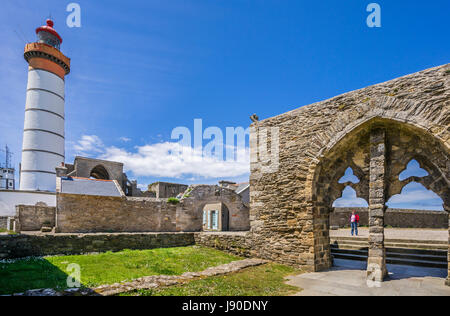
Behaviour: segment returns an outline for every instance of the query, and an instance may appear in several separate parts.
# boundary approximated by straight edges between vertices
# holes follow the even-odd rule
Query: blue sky
[[[244,164],[196,163],[172,164],[157,160],[173,145],[170,138],[172,130],[180,125],[193,129],[194,119],[202,118],[204,127],[215,126],[222,128],[250,125],[249,115],[256,113],[262,119],[353,90],[449,62],[448,20],[449,0],[419,1],[378,1],[382,10],[382,27],[374,29],[366,26],[368,1],[233,0],[105,1],[80,0],[82,28],[66,27],[66,6],[73,1],[53,0],[3,0],[1,6],[0,21],[3,55],[0,61],[0,96],[3,118],[0,122],[1,135],[0,145],[8,144],[15,153],[16,166],[20,160],[27,68],[22,56],[24,43],[35,40],[34,30],[51,14],[55,22],[55,28],[64,39],[61,50],[72,59],[72,71],[66,79],[66,161],[71,162],[76,154],[123,159],[129,176],[144,184],[159,180],[193,183],[213,183],[223,178],[240,182],[248,180],[248,166]]]

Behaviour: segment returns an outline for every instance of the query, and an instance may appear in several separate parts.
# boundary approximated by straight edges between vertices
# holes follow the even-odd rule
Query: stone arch
[[[306,188],[311,188],[315,179],[315,175],[319,166],[321,161],[331,154],[339,144],[350,135],[358,134],[363,127],[375,124],[377,122],[388,122],[401,124],[431,137],[434,143],[438,143],[449,152],[450,150],[450,130],[437,126],[431,122],[414,116],[408,117],[404,117],[404,113],[393,113],[374,110],[367,112],[362,118],[355,120],[347,121],[344,128],[342,123],[335,123],[330,126],[330,130],[339,131],[334,133],[332,137],[320,137],[323,141],[320,142],[321,145],[313,159],[308,169],[308,174]],[[411,159],[421,160],[422,155],[416,153]],[[313,192],[309,191],[308,197],[311,202],[313,196]],[[376,103],[382,103],[381,99]],[[340,125],[335,127],[332,126],[338,124]],[[427,167],[432,168],[432,166]]]
[[[92,169],[90,173],[90,177],[101,180],[110,180],[110,176],[106,168],[102,165],[97,165]]]
[[[221,203],[223,204],[228,216],[227,226],[229,231],[247,231],[249,228],[249,208],[242,202],[242,197],[231,189],[222,187],[215,185],[192,185],[187,190],[181,200],[180,207],[182,208],[181,212],[185,222],[190,222],[189,226],[187,230],[192,231],[201,231],[203,222],[203,209],[208,204],[214,204]]]
[[[329,227],[329,214],[333,210],[332,205],[334,201],[340,197],[346,186],[352,187],[356,192],[356,196],[369,201],[369,168],[370,160],[369,135],[367,129],[360,127],[355,129],[345,137],[340,137],[340,141],[325,153],[317,165],[314,173],[311,178],[311,191],[310,201],[313,220],[314,250],[314,270],[318,271],[330,268],[332,264],[330,248]],[[354,175],[359,178],[359,183],[339,183],[339,179],[344,175],[348,167],[352,168]]]
[[[326,151],[322,151],[320,160],[315,166],[314,172],[310,179],[310,203],[313,220],[314,246],[314,269],[318,271],[331,267],[331,259],[329,243],[329,220],[328,215],[332,209],[330,203],[336,199],[345,186],[349,185],[357,191],[357,196],[364,198],[369,202],[370,164],[370,134],[373,129],[383,129],[386,133],[386,147],[388,159],[386,167],[385,194],[385,203],[394,195],[400,193],[403,187],[413,181],[420,183],[437,194],[443,199],[445,211],[450,211],[450,151],[440,140],[421,128],[397,121],[379,118],[374,118],[356,127],[347,134],[339,137],[339,141]],[[421,167],[430,174],[422,178],[413,177],[400,181],[398,176],[412,159],[417,160]],[[344,173],[347,166],[351,167],[356,175],[360,180],[359,184],[347,183],[337,183],[339,177]]]
[[[428,152],[428,154],[432,156],[427,156],[422,153],[406,153],[400,147],[398,156],[402,158],[396,163],[392,163],[391,176],[389,180],[389,189],[386,197],[386,201],[390,200],[393,196],[400,194],[407,185],[413,182],[421,184],[425,189],[433,192],[439,196],[442,200],[444,209],[448,212],[450,212],[450,186],[448,174],[448,166],[446,170],[442,170],[434,164],[437,157]],[[424,176],[411,176],[402,180],[399,177],[409,163],[414,160],[417,161],[420,168],[425,170],[428,174]],[[417,152],[418,147],[414,147]],[[402,172],[402,167],[404,167]]]
[[[255,122],[250,126],[250,143],[251,231],[253,247],[258,256],[302,268],[309,271],[326,268],[332,262],[323,259],[330,246],[318,241],[328,239],[328,232],[324,233],[328,224],[329,203],[338,195],[336,186],[330,187],[326,181],[336,178],[332,175],[344,167],[348,158],[339,147],[351,146],[351,139],[358,141],[357,134],[371,127],[376,127],[377,122],[386,122],[407,127],[430,138],[433,143],[437,143],[446,158],[450,150],[449,84],[450,72],[450,63],[365,88],[353,91],[263,120]],[[362,150],[354,160],[361,170],[354,168],[355,174],[362,171],[369,184],[370,162],[370,137],[366,136],[365,148],[355,148]],[[267,139],[263,133],[269,129],[276,129],[279,147],[276,153],[276,163],[270,161],[276,168],[268,170],[265,166],[269,163],[261,154],[271,149],[272,139]],[[436,168],[438,174],[449,168],[426,160],[422,163],[430,164],[430,169]],[[366,198],[370,195],[370,191],[361,186],[356,190],[359,197]],[[334,164],[335,170],[330,174],[326,172],[327,166]],[[392,181],[386,191],[394,191],[396,184]],[[446,187],[442,181],[437,181],[434,186]],[[332,153],[338,153],[341,160],[336,160]],[[384,196],[389,196],[390,192],[384,192]],[[382,209],[377,209],[377,213],[382,213]]]
[[[450,212],[450,150],[443,145],[440,141],[428,133],[407,125],[401,125],[407,129],[400,129],[398,125],[389,127],[393,135],[388,135],[388,146],[391,151],[389,154],[389,163],[387,183],[386,201],[390,199],[394,194],[399,194],[406,185],[414,181],[422,184],[425,188],[434,192],[442,198],[444,202],[444,208]],[[407,165],[411,160],[415,160],[419,163],[420,167],[427,171],[428,175],[424,177],[419,177],[413,176],[401,181],[399,178],[400,173],[406,169]]]

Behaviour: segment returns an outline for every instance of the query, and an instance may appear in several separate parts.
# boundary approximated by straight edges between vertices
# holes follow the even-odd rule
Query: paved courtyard
[[[448,230],[444,229],[419,229],[385,228],[385,233],[386,239],[402,239],[425,240],[429,240],[446,241],[449,239],[449,235]],[[338,230],[330,230],[330,237],[346,237],[351,236],[351,229],[340,229]],[[369,229],[365,227],[358,228],[359,237],[369,237]]]
[[[389,273],[389,279],[382,283],[380,287],[368,287],[366,280],[366,263],[364,262],[335,259],[335,266],[327,272],[307,273],[289,277],[287,284],[297,286],[303,289],[297,296],[401,296],[450,296],[450,287],[444,285],[445,280],[447,273],[446,269],[425,268],[397,265],[387,265]]]

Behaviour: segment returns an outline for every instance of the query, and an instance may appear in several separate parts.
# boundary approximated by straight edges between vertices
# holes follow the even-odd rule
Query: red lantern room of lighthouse
[[[60,51],[60,47],[63,40],[54,28],[53,29],[54,24],[52,20],[46,19],[46,25],[37,28],[36,33],[38,38],[37,42],[27,44],[25,48],[24,56],[30,67],[31,68],[43,69],[54,73],[63,79],[70,71],[70,58],[63,55]]]

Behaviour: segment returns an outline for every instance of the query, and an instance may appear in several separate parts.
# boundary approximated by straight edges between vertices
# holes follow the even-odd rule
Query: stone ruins
[[[404,186],[412,181],[420,183],[440,196],[444,202],[444,209],[450,213],[450,65],[445,65],[345,94],[252,124],[251,139],[252,152],[250,185],[251,189],[250,218],[251,224],[252,252],[260,257],[290,264],[314,271],[320,271],[331,267],[332,263],[330,252],[329,219],[333,201],[337,199],[346,185],[351,185],[360,197],[368,200],[370,234],[369,239],[368,280],[382,281],[386,274],[384,238],[384,218],[388,199],[401,191]],[[264,171],[265,160],[257,156],[259,130],[269,130],[273,127],[279,128],[279,158],[277,170],[270,172]],[[399,175],[413,158],[430,174],[422,178],[412,177],[400,182]],[[361,182],[343,184],[337,183],[349,166]]]
[[[230,251],[236,254],[270,260],[303,268],[308,271],[321,271],[332,267],[332,257],[330,251],[330,215],[333,210],[332,204],[339,197],[346,186],[351,186],[360,198],[364,198],[369,204],[366,220],[370,228],[367,277],[369,281],[382,281],[387,273],[384,228],[386,224],[387,202],[393,195],[399,194],[404,186],[413,181],[421,184],[441,197],[445,211],[450,212],[450,64],[448,64],[348,93],[260,121],[254,118],[250,130],[251,168],[250,183],[250,201],[229,187],[212,185],[183,186],[159,183],[152,186],[156,192],[154,197],[128,196],[123,192],[131,185],[122,173],[122,165],[77,158],[74,164],[57,171],[60,181],[56,195],[56,208],[40,204],[31,206],[19,205],[14,220],[18,231],[46,229],[62,233],[144,233],[140,235],[91,235],[71,238],[65,235],[52,234],[44,240],[32,235],[15,237],[0,236],[0,259],[27,255],[82,252],[119,249],[122,244],[131,249],[154,245],[187,244],[196,243]],[[102,190],[118,194],[91,195],[87,192],[72,192],[85,184],[79,179],[80,186],[72,186],[70,175],[86,177],[92,176],[92,169],[96,178],[111,180]],[[424,177],[411,177],[401,181],[398,176],[414,158],[429,174]],[[204,210],[206,205],[217,205],[216,210],[207,207],[207,212],[216,218],[216,230],[240,231],[236,233],[196,233],[211,228]],[[268,168],[269,161],[260,153],[268,150],[278,140],[277,162]],[[359,179],[358,183],[338,183],[349,166]],[[432,222],[438,227],[445,226],[449,216],[440,217]],[[267,131],[276,131],[277,137],[259,138]],[[150,232],[162,232],[170,234],[144,235]],[[168,195],[178,195],[178,199],[167,199]]]

